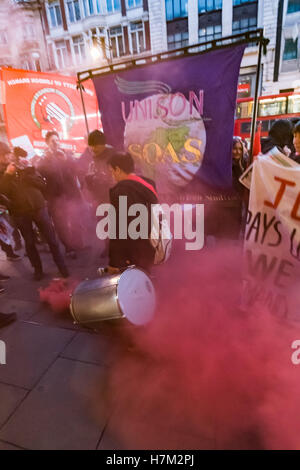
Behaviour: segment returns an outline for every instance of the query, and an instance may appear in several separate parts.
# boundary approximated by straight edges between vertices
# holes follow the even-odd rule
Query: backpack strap
[[[130,174],[126,179],[133,181],[135,181],[141,184],[151,191],[157,198],[158,200],[158,195],[154,187],[149,183],[142,178],[134,174]]]

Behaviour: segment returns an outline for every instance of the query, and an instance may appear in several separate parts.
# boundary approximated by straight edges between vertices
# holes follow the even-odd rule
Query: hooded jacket
[[[94,156],[90,166],[89,171],[86,177],[86,183],[87,187],[92,194],[95,200],[99,203],[108,202],[109,193],[109,189],[112,185],[113,181],[110,170],[108,166],[108,161],[115,152],[115,148],[108,146],[99,154]]]
[[[134,240],[128,237],[124,240],[119,238],[119,221],[126,221],[127,216],[127,231],[130,223],[136,217],[129,217],[124,212],[120,213],[119,200],[120,196],[127,196],[127,211],[132,204],[142,204],[146,206],[148,210],[148,232],[149,238],[151,231],[151,204],[157,204],[158,200],[155,194],[149,189],[139,182],[128,180],[122,180],[115,185],[110,191],[110,203],[114,206],[116,213],[116,239],[110,239],[109,248],[109,265],[115,267],[121,268],[125,267],[130,263],[147,270],[154,264],[155,251],[151,244],[149,239],[140,239]],[[146,182],[151,184],[155,188],[153,180],[142,177]]]
[[[274,122],[269,132],[269,136],[261,141],[262,154],[267,154],[272,148],[276,146],[280,152],[285,153],[283,149],[286,145],[290,149],[292,149],[293,143],[292,125],[289,120],[279,119]]]
[[[24,215],[27,213],[39,210],[46,206],[46,202],[42,192],[45,190],[46,184],[44,179],[37,173],[33,167],[32,167],[19,171],[13,175],[3,173],[0,176],[0,193],[6,196],[9,201],[9,209],[12,215],[17,216]]]

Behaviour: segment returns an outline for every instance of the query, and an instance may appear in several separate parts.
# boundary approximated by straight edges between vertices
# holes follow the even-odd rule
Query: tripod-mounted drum
[[[134,267],[130,267],[123,272],[115,275],[103,275],[97,279],[84,281],[78,285],[72,295],[70,309],[75,322],[92,328],[98,326],[100,321],[125,318],[135,325],[143,325],[149,322],[153,317],[156,305],[156,299],[155,290],[152,282],[148,275],[142,270]]]

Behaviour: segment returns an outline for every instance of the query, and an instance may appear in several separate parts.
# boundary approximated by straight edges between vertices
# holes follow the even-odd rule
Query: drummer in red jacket
[[[134,173],[134,163],[133,159],[129,153],[115,153],[109,159],[108,164],[111,169],[112,175],[117,184],[110,190],[110,203],[114,206],[116,213],[116,238],[109,241],[109,265],[105,270],[110,274],[118,273],[121,269],[132,264],[148,271],[154,263],[155,250],[151,244],[149,239],[142,238],[132,239],[128,233],[128,228],[131,221],[136,218],[133,216],[128,216],[128,209],[134,204],[141,204],[146,206],[148,220],[146,221],[148,237],[150,237],[151,227],[151,204],[158,204],[158,198],[153,181],[145,177],[141,178]],[[121,239],[119,235],[119,225],[123,220],[127,227],[127,235],[125,239]],[[120,196],[127,196],[127,210],[120,207]]]

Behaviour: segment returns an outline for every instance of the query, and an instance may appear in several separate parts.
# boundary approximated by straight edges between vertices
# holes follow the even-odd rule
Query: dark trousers
[[[46,208],[42,208],[42,209],[20,216],[15,217],[17,225],[24,239],[26,251],[31,264],[36,272],[42,272],[42,265],[40,256],[36,246],[36,242],[33,227],[33,222],[34,222],[43,236],[49,247],[54,261],[60,271],[64,271],[66,268],[64,259],[59,247],[55,231],[53,225]]]

